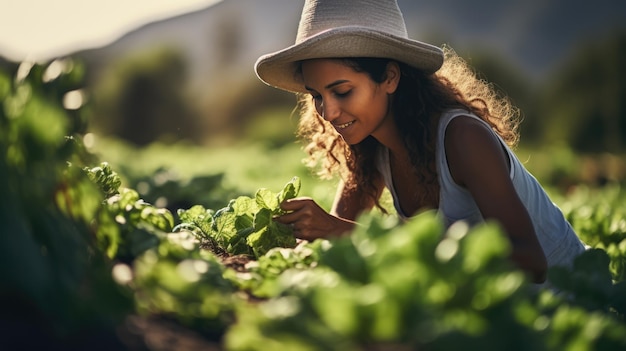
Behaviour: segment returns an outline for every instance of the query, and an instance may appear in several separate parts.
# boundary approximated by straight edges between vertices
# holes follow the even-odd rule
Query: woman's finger
[[[283,201],[280,205],[281,209],[285,210],[286,211],[296,211],[314,202],[315,201],[310,198],[305,197],[301,197],[297,198],[290,199]]]
[[[291,224],[297,221],[298,219],[298,213],[296,212],[291,212],[275,217],[274,220],[284,224]]]

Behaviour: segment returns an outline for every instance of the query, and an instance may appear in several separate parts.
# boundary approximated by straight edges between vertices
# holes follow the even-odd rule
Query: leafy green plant
[[[123,266],[126,271],[133,272],[127,283],[132,285],[138,314],[146,316],[176,320],[182,325],[205,335],[212,340],[218,340],[235,318],[234,310],[235,302],[238,298],[236,287],[233,283],[224,277],[225,267],[210,251],[201,249],[192,234],[188,232],[168,233],[157,245],[145,251],[132,262],[132,267]]]
[[[84,107],[63,102],[69,98],[80,96],[83,68],[79,62],[71,60],[58,60],[47,64],[22,63],[14,68],[12,75],[0,71],[0,173],[0,221],[3,227],[0,236],[0,272],[3,282],[0,286],[4,325],[14,328],[3,334],[3,345],[8,348],[25,348],[44,339],[49,348],[83,347],[99,334],[104,347],[119,348],[114,336],[114,328],[132,309],[133,303],[128,290],[116,284],[111,275],[111,263],[100,249],[94,234],[92,222],[105,197],[82,170],[96,158],[87,152],[82,142],[84,127]],[[16,340],[22,344],[12,345],[15,337],[26,333],[30,338]]]
[[[316,266],[319,262],[320,254],[329,243],[328,241],[319,239],[313,242],[303,241],[299,242],[294,248],[274,247],[257,259],[246,262],[244,272],[238,271],[232,268],[228,268],[224,273],[224,277],[232,282],[242,291],[249,293],[252,297],[264,299],[277,296],[281,290],[279,279],[284,272],[290,270],[307,270]]]
[[[626,279],[626,205],[626,192],[621,184],[610,184],[600,189],[591,189],[585,186],[579,186],[568,197],[560,202],[564,213],[583,242],[593,248],[601,249],[607,253],[610,259],[609,264],[613,280],[622,281]]]
[[[291,350],[444,350],[462,348],[472,350],[617,350],[626,348],[626,280],[626,213],[623,187],[613,184],[597,190],[581,187],[558,198],[559,205],[579,236],[592,248],[578,257],[572,267],[554,267],[548,274],[555,290],[533,288],[508,259],[509,242],[493,222],[472,229],[460,222],[445,230],[434,212],[426,212],[406,222],[374,212],[360,218],[358,226],[350,235],[334,239],[296,242],[289,228],[274,221],[282,201],[298,196],[301,187],[300,178],[293,178],[278,194],[261,187],[252,197],[238,196],[216,212],[201,205],[178,211],[179,225],[171,211],[145,201],[140,191],[122,185],[122,177],[108,164],[89,152],[83,143],[85,108],[63,102],[67,96],[79,97],[81,65],[68,59],[44,65],[23,64],[0,74],[0,221],[4,227],[0,239],[0,296],[3,302],[3,346],[37,350],[39,341],[54,349],[86,349],[97,343],[105,349],[159,349],[158,344],[122,345],[118,332],[142,333],[127,329],[127,319],[176,323],[179,338],[192,333],[226,350],[286,349]],[[171,183],[162,182],[160,170],[151,178],[139,180],[172,195],[180,185],[204,190],[213,201],[226,202],[234,188],[219,189],[223,176],[209,176],[196,183],[168,177]],[[16,339],[27,332],[33,337]]]
[[[120,188],[121,181],[116,172],[112,170],[108,163],[103,162],[98,166],[84,169],[88,176],[101,190],[105,199],[95,215],[96,236],[101,247],[107,254],[109,258],[115,258],[122,261],[129,262],[146,250],[157,245],[165,233],[171,232],[174,225],[174,218],[169,210],[157,207],[144,201],[135,190],[127,188]]]
[[[174,228],[175,231],[189,230],[200,238],[230,254],[237,255],[242,254],[260,257],[275,247],[295,247],[296,241],[289,227],[273,220],[274,216],[282,214],[283,210],[279,206],[281,202],[296,197],[300,190],[301,185],[299,177],[294,177],[283,188],[280,192],[275,193],[265,188],[259,188],[253,197],[241,196],[230,201],[227,206],[216,211],[198,205],[186,210],[179,210],[178,215],[182,222]]]
[[[373,216],[361,218],[359,227],[351,236],[324,242],[319,253],[319,261],[305,269],[288,269],[281,272],[277,280],[278,286],[273,296],[260,304],[243,306],[238,315],[238,322],[226,331],[225,346],[227,350],[259,350],[268,348],[296,350],[364,350],[393,349],[447,350],[461,347],[471,350],[614,350],[626,347],[626,327],[615,314],[604,308],[587,309],[581,304],[586,297],[576,289],[568,290],[564,297],[549,290],[540,290],[535,296],[524,274],[513,267],[508,258],[510,245],[498,226],[491,224],[470,228],[460,223],[445,231],[435,214],[426,212],[403,224]],[[608,266],[593,264],[584,273],[591,282],[593,274],[600,272],[603,277],[609,277]],[[586,266],[596,253],[590,252],[587,258],[581,258],[577,266]],[[613,284],[604,280],[602,289]]]

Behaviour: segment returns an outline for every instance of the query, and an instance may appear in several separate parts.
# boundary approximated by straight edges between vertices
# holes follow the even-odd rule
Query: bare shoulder
[[[453,119],[449,124],[446,130],[444,144],[448,165],[454,180],[461,185],[466,185],[471,182],[470,179],[486,173],[508,175],[508,166],[502,145],[495,134],[488,125],[474,118],[467,116],[460,116]]]
[[[458,116],[450,121],[445,132],[445,138],[446,146],[451,146],[457,144],[464,146],[469,142],[473,142],[488,139],[496,140],[492,130],[483,122],[469,116]]]

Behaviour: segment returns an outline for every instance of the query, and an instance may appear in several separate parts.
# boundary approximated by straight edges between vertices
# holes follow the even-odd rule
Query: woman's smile
[[[354,120],[349,122],[341,124],[334,124],[335,128],[342,130],[348,127],[354,123],[356,121]]]

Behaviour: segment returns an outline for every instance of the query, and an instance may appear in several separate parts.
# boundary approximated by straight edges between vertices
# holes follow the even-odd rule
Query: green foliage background
[[[626,219],[623,152],[619,144],[623,115],[623,85],[607,84],[609,92],[594,95],[588,85],[583,92],[595,104],[610,99],[605,110],[577,107],[576,111],[611,124],[591,132],[618,134],[603,144],[594,139],[587,151],[604,150],[600,153],[580,154],[565,143],[582,148],[574,131],[541,151],[528,142],[517,151],[532,172],[544,183],[583,241],[593,248],[579,257],[573,269],[555,268],[549,276],[561,293],[533,289],[522,274],[507,262],[508,242],[494,223],[472,229],[456,226],[445,232],[431,213],[424,213],[403,226],[392,217],[374,213],[360,219],[360,225],[350,237],[265,249],[246,259],[245,265],[228,264],[238,256],[220,257],[206,247],[202,238],[178,225],[195,221],[202,211],[179,212],[195,205],[219,210],[239,196],[253,197],[260,187],[277,192],[295,175],[301,180],[300,195],[313,197],[324,207],[329,209],[337,180],[319,181],[301,162],[302,152],[291,136],[276,144],[258,136],[223,147],[168,140],[141,146],[93,132],[88,123],[95,112],[88,102],[91,94],[84,80],[86,69],[79,61],[67,58],[44,64],[6,64],[0,75],[0,218],[1,334],[4,345],[13,348],[166,350],[168,344],[154,335],[165,334],[196,349],[254,350],[258,349],[333,350],[425,349],[610,350],[626,348],[626,282]],[[594,85],[603,86],[624,72],[618,65],[609,65]],[[556,111],[552,128],[577,130],[575,124],[560,122]],[[565,94],[572,84],[554,90]],[[607,119],[604,114],[621,117],[617,122]],[[610,58],[623,56],[621,49]]]

